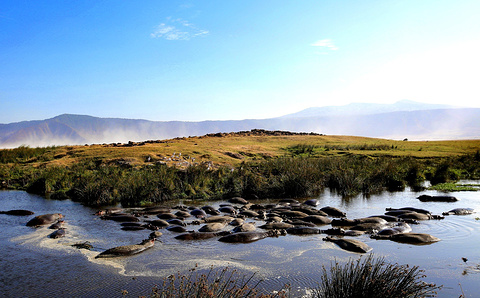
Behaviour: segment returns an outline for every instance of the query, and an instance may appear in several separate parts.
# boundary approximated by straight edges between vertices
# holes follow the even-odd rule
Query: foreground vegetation
[[[32,148],[24,147],[0,151],[0,182],[3,188],[22,189],[55,199],[70,199],[92,206],[121,204],[125,206],[139,206],[179,199],[199,200],[218,199],[239,196],[249,199],[262,198],[301,198],[313,196],[327,188],[345,197],[361,194],[367,195],[387,190],[394,191],[401,190],[408,186],[420,190],[427,179],[434,185],[465,179],[480,179],[480,155],[476,141],[432,142],[415,143],[352,137],[330,137],[315,135],[263,135],[243,136],[232,135],[188,138],[159,142],[67,147]]]
[[[309,289],[309,295],[303,297],[324,297],[335,298],[366,297],[370,298],[383,297],[419,297],[434,296],[440,287],[422,281],[423,273],[417,266],[411,267],[404,265],[393,264],[385,262],[384,258],[377,258],[371,254],[364,259],[350,260],[343,266],[335,263],[329,269],[323,268],[321,280],[316,288]],[[153,288],[150,297],[154,298],[173,297],[278,297],[291,297],[291,288],[287,285],[281,290],[267,292],[260,289],[262,281],[252,282],[255,274],[248,276],[241,276],[234,270],[227,268],[216,270],[212,267],[207,273],[197,273],[195,267],[187,274],[181,274],[171,275],[163,279],[162,283]]]

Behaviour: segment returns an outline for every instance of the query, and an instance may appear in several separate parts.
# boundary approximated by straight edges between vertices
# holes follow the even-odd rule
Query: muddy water
[[[235,244],[223,243],[213,239],[198,241],[182,241],[174,239],[177,234],[166,230],[155,247],[135,256],[111,259],[95,259],[96,255],[103,250],[114,246],[138,243],[149,236],[150,231],[122,231],[118,222],[102,220],[92,214],[96,211],[70,201],[53,201],[19,191],[1,191],[0,196],[0,210],[19,209],[28,209],[40,214],[59,212],[65,215],[67,234],[65,238],[51,239],[46,236],[52,232],[45,227],[37,228],[26,227],[25,223],[33,216],[24,217],[0,215],[0,243],[2,256],[0,260],[0,291],[5,297],[17,296],[28,297],[52,295],[83,297],[104,297],[121,296],[124,290],[131,297],[148,294],[153,285],[160,283],[161,278],[177,272],[185,272],[194,267],[207,270],[212,265],[219,268],[232,267],[249,276],[255,272],[255,278],[264,279],[260,287],[275,290],[289,283],[295,291],[295,296],[301,296],[307,287],[314,287],[319,279],[322,265],[329,266],[333,261],[344,262],[350,259],[358,259],[361,255],[341,250],[335,244],[321,240],[326,235],[302,236],[289,235],[277,238],[269,238],[248,244]],[[430,245],[419,246],[397,243],[386,240],[374,240],[365,235],[356,238],[371,246],[375,255],[385,257],[389,262],[419,266],[428,276],[423,280],[445,286],[439,293],[439,297],[460,296],[464,292],[467,297],[475,297],[480,290],[480,220],[475,220],[480,214],[463,216],[448,216],[443,220],[422,221],[419,225],[412,225],[413,232],[429,233],[443,240]],[[402,192],[386,193],[365,198],[361,196],[349,200],[345,200],[327,191],[318,197],[321,205],[338,207],[347,213],[349,219],[385,213],[387,207],[402,207],[409,206],[426,209],[437,215],[457,207],[469,207],[480,211],[480,192],[465,192],[451,193],[461,200],[455,203],[422,203],[415,198],[422,194],[438,194],[432,190],[418,193],[407,190]],[[89,241],[94,247],[93,251],[75,249],[69,245]],[[220,202],[208,203],[216,207]],[[469,258],[466,263],[462,261],[462,257]],[[195,230],[201,226],[188,226]],[[188,202],[181,202],[187,205],[193,205]]]

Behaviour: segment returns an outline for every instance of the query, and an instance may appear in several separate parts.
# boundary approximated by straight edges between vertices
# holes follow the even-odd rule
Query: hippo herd
[[[445,212],[441,215],[435,215],[424,209],[410,207],[396,208],[387,208],[384,214],[375,215],[363,218],[348,218],[346,213],[334,207],[326,206],[318,209],[318,200],[314,199],[307,200],[302,203],[293,199],[285,199],[274,203],[262,204],[255,204],[239,197],[235,197],[222,204],[217,208],[207,205],[200,207],[190,207],[181,205],[173,207],[151,207],[127,211],[119,208],[100,210],[97,214],[103,219],[119,222],[122,230],[153,230],[150,236],[140,244],[111,248],[97,257],[121,256],[136,253],[153,246],[153,240],[163,235],[159,230],[164,229],[169,232],[178,234],[174,238],[181,241],[190,241],[212,239],[227,243],[249,243],[269,237],[278,237],[286,235],[307,235],[324,234],[328,235],[322,240],[333,242],[339,247],[345,250],[358,253],[366,253],[372,250],[368,245],[356,239],[349,238],[367,234],[373,239],[385,239],[397,242],[420,245],[434,243],[441,239],[428,234],[412,232],[412,225],[416,225],[425,220],[443,219],[445,215],[462,215],[474,213],[472,208],[458,208]],[[321,229],[328,225],[332,227]]]
[[[113,208],[101,210],[96,213],[101,219],[118,222],[122,230],[131,231],[151,230],[148,238],[137,244],[113,247],[99,254],[96,258],[102,258],[133,255],[144,251],[154,246],[155,240],[162,236],[161,229],[177,234],[174,238],[179,241],[190,241],[212,239],[227,243],[249,243],[269,237],[278,237],[288,235],[307,235],[326,234],[324,241],[332,242],[342,249],[358,253],[366,253],[372,250],[368,245],[352,237],[368,234],[371,239],[385,239],[401,243],[421,245],[437,242],[440,238],[424,233],[414,233],[411,226],[426,220],[442,219],[446,216],[471,214],[475,211],[470,208],[458,208],[435,215],[424,209],[410,207],[396,208],[386,208],[385,213],[361,218],[348,218],[346,213],[334,207],[326,206],[318,209],[319,202],[315,199],[306,200],[302,203],[293,199],[284,199],[274,203],[255,204],[239,197],[234,197],[215,208],[208,205],[200,207],[190,207],[182,205],[173,207],[157,206],[131,209]],[[65,236],[63,214],[53,213],[35,216],[27,222],[27,226],[36,227],[48,225],[55,231],[50,234],[51,239]],[[11,210],[9,211],[0,211],[0,214],[27,216],[34,214],[27,210]]]

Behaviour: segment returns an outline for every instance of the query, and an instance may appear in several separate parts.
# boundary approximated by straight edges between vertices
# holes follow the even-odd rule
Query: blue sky
[[[356,102],[392,103],[403,99],[424,102],[480,107],[480,19],[480,1],[428,1],[258,1],[63,1],[57,0],[39,1],[3,0],[0,8],[0,123],[49,118],[64,113],[85,114],[102,117],[120,117],[163,121],[178,120],[189,121],[269,118],[296,112],[309,107],[340,105]]]

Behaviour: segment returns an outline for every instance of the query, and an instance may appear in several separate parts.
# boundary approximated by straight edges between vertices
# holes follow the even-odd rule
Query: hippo
[[[207,217],[207,215],[205,211],[201,209],[194,209],[190,211],[190,214],[198,218],[203,218]]]
[[[395,216],[389,215],[376,215],[372,216],[368,216],[371,217],[376,217],[381,218],[387,221],[388,222],[398,222],[399,220],[399,218]]]
[[[440,241],[440,239],[434,236],[428,234],[420,233],[400,233],[398,234],[392,235],[387,239],[394,241],[402,243],[415,244],[430,244],[435,242]]]
[[[346,230],[344,234],[344,236],[360,236],[365,234],[366,232],[367,231],[357,230],[353,230],[349,229],[351,230]]]
[[[318,234],[322,233],[322,231],[320,229],[312,227],[293,227],[286,229],[286,230],[288,234],[297,235]]]
[[[245,205],[248,204],[248,201],[243,198],[239,197],[234,197],[228,200],[229,203]]]
[[[406,213],[398,215],[397,217],[401,219],[406,219],[423,220],[429,220],[433,217],[431,215],[422,213],[414,212],[408,212],[410,213]]]
[[[210,206],[206,205],[208,206],[202,206],[201,209],[205,211],[207,214],[212,215],[219,215],[220,213],[220,211],[216,210],[214,207]]]
[[[223,206],[218,209],[218,211],[225,213],[231,214],[233,215],[237,213],[237,211],[234,207],[230,206]]]
[[[234,218],[230,216],[226,216],[224,215],[222,216],[218,215],[216,216],[212,216],[205,218],[200,221],[203,223],[208,223],[221,222],[219,223],[227,222],[231,222]]]
[[[280,213],[281,216],[285,218],[303,218],[308,216],[309,215],[301,211],[296,211],[290,210],[288,211],[284,211]]]
[[[350,230],[354,230],[363,231],[367,233],[372,233],[382,229],[386,228],[387,225],[384,223],[373,223],[367,222],[365,223],[360,223],[350,228]]]
[[[431,214],[431,212],[427,210],[419,208],[411,207],[404,207],[400,208],[386,208],[386,211],[399,210],[403,210],[416,212],[426,214]]]
[[[279,203],[290,204],[299,204],[299,201],[295,199],[290,198],[287,198],[279,200]]]
[[[306,201],[302,203],[305,205],[306,205],[310,206],[315,207],[319,205],[319,203],[317,199],[308,199],[310,200],[306,200]]]
[[[303,217],[302,220],[304,221],[313,223],[317,225],[327,225],[331,223],[332,221],[331,219],[325,216],[317,215],[310,215],[306,217]]]
[[[163,235],[163,233],[159,231],[153,231],[155,232],[151,232],[149,235],[149,239],[154,239],[158,238]]]
[[[470,208],[456,208],[444,213],[443,211],[442,215],[467,215],[475,213],[474,209]]]
[[[183,233],[188,232],[184,226],[177,225],[173,225],[166,228],[166,229],[172,232],[181,233]]]
[[[105,215],[100,218],[107,220],[112,220],[118,222],[137,222],[141,220],[133,215],[125,214],[112,214],[110,215]]]
[[[189,212],[181,210],[180,210],[173,214],[178,218],[180,219],[184,219],[187,218],[191,216]]]
[[[295,219],[293,220],[287,220],[284,222],[291,224],[295,226],[308,227],[315,227],[318,225],[313,223],[304,221],[300,219]]]
[[[259,227],[262,229],[268,229],[266,230],[275,229],[285,229],[290,228],[295,226],[292,224],[287,223],[283,222],[269,222],[271,223],[267,223]]]
[[[182,240],[200,240],[213,238],[219,236],[223,236],[228,235],[233,233],[230,231],[221,231],[219,232],[191,232],[179,235],[175,237],[175,239]]]
[[[341,248],[345,250],[360,253],[366,253],[372,250],[373,249],[366,244],[360,241],[352,239],[336,238],[329,236],[325,237],[327,238],[323,238],[324,241],[328,241],[333,242],[339,246]]]
[[[234,219],[228,223],[230,224],[228,225],[237,226],[241,226],[245,221],[244,219],[240,218],[236,218]]]
[[[170,224],[169,225],[187,226],[186,225],[186,223],[182,220],[178,218],[174,218],[176,219],[170,219],[166,221]]]
[[[162,228],[165,227],[169,226],[169,223],[166,221],[162,219],[155,219],[157,220],[153,220],[145,221],[148,223],[154,226]]]
[[[456,197],[444,195],[437,196],[423,195],[422,195],[417,198],[417,199],[423,202],[455,202],[459,200]]]
[[[144,230],[147,228],[143,225],[137,225],[139,226],[133,225],[129,225],[125,226],[121,226],[123,227],[121,229],[125,231],[135,231]]]
[[[155,239],[146,239],[141,242],[142,243],[131,245],[120,246],[112,248],[111,248],[101,253],[94,258],[105,258],[123,256],[127,256],[137,254],[144,251],[149,248],[153,247]]]
[[[268,216],[267,214],[267,218],[264,220],[267,222],[282,222],[283,220],[284,219],[279,216]]]
[[[177,217],[176,215],[168,212],[169,213],[161,213],[156,216],[160,219],[167,220],[172,219],[176,219]]]
[[[269,237],[277,237],[282,235],[286,235],[286,231],[284,230],[269,230],[265,232],[244,232],[234,233],[220,238],[219,241],[223,242],[234,243],[247,243],[252,242]]]
[[[334,217],[339,217],[341,218],[346,217],[346,213],[344,212],[343,212],[337,208],[328,206],[321,208],[320,210],[328,214],[329,216]]]
[[[15,210],[1,211],[0,210],[0,214],[12,215],[19,216],[25,216],[32,215],[35,213],[33,212],[28,210],[18,209],[13,209]]]
[[[28,221],[26,225],[28,226],[32,226],[37,227],[42,225],[51,224],[60,219],[64,217],[62,214],[58,213],[53,213],[55,214],[49,214],[39,215]]]
[[[201,227],[198,231],[201,232],[214,232],[218,231],[222,229],[226,226],[226,222],[215,222],[211,223],[208,223]]]
[[[334,226],[354,226],[359,223],[357,221],[353,219],[342,218],[340,219],[334,219],[331,221],[331,225]]]
[[[329,235],[343,235],[345,234],[345,230],[342,228],[330,228],[326,230],[321,230],[322,233]]]
[[[412,231],[411,226],[406,223],[400,222],[395,225],[395,226],[388,228],[383,229],[376,233],[370,236],[371,238],[376,239],[386,239],[390,238],[390,236],[397,234],[403,233],[407,233]]]
[[[49,226],[48,229],[59,229],[63,227],[64,221],[62,220],[58,220],[58,221]]]
[[[66,233],[65,228],[60,228],[48,235],[49,238],[55,239],[59,238],[64,237]]]
[[[244,210],[240,212],[239,213],[239,214],[244,216],[247,217],[252,217],[250,218],[258,217],[259,215],[259,213],[255,211],[251,210]]]
[[[252,223],[248,222],[234,228],[233,231],[234,233],[243,232],[248,232],[255,231],[256,229],[255,223]]]
[[[142,210],[142,213],[148,215],[155,215],[163,213],[170,213],[170,208],[166,207],[152,206],[154,207],[147,207]]]
[[[110,208],[99,210],[94,214],[96,215],[100,215],[100,216],[116,214],[124,212],[124,209],[115,207],[111,207],[113,208]]]

